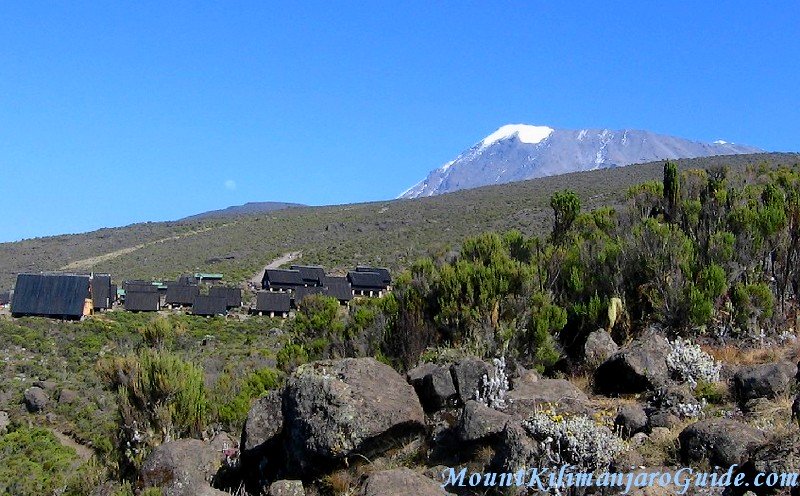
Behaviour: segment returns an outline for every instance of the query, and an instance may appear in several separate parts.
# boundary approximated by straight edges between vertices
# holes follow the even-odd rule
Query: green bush
[[[55,494],[64,486],[76,463],[76,455],[74,449],[63,446],[50,431],[40,428],[19,427],[0,437],[0,494],[24,496],[37,496]]]

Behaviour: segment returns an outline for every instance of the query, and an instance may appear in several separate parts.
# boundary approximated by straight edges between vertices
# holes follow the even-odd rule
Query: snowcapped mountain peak
[[[509,124],[503,126],[485,138],[480,143],[480,148],[486,148],[499,141],[516,136],[520,142],[530,144],[537,144],[546,139],[555,130],[546,126],[537,126],[522,124]]]
[[[757,148],[733,144],[719,140],[713,143],[705,143],[639,130],[584,129],[572,130],[522,124],[509,124],[501,127],[450,161],[429,173],[427,177],[401,194],[401,198],[414,198],[434,195],[492,184],[499,184],[592,169],[615,167],[659,160],[762,152]]]

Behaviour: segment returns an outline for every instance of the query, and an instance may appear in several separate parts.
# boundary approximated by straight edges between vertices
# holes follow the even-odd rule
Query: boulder
[[[762,445],[766,442],[765,434],[760,430],[734,420],[718,418],[713,418],[697,422],[685,428],[679,435],[680,448],[682,460],[686,463],[694,463],[706,460],[712,464],[722,467],[728,467],[735,464],[741,464],[746,460],[750,451]]]
[[[516,472],[521,469],[534,467],[538,465],[541,450],[538,443],[531,437],[528,434],[524,427],[518,422],[508,422],[500,434],[498,440],[495,444],[495,455],[491,463],[492,469],[501,472]]]
[[[800,425],[800,394],[798,394],[794,400],[791,411],[791,418],[795,421]]]
[[[216,474],[222,465],[222,454],[217,452],[209,445],[200,440],[192,439],[181,439],[163,444],[155,448],[145,460],[141,469],[139,482],[141,488],[160,487],[164,496],[223,496],[227,493],[212,488],[210,484]]]
[[[301,365],[288,380],[284,405],[286,438],[286,451],[290,458],[289,469],[306,477],[310,471],[321,470],[327,465],[343,461],[355,454],[368,457],[381,453],[399,441],[418,435],[424,430],[424,413],[413,387],[390,367],[372,358],[351,358],[340,360],[326,360]]]
[[[406,378],[409,383],[416,389],[422,385],[424,378],[438,368],[440,367],[433,363],[424,363],[410,370],[406,374]]]
[[[597,367],[613,355],[618,352],[619,348],[607,331],[603,329],[599,329],[590,333],[585,342],[583,351],[584,359],[587,365],[593,368]]]
[[[664,428],[670,430],[680,425],[682,420],[670,410],[656,410],[651,412],[648,418],[648,424],[647,429],[651,432],[658,428]]]
[[[668,382],[669,374],[666,359],[671,350],[669,343],[664,337],[657,334],[651,334],[636,340],[613,355],[599,366],[595,372],[594,377],[595,386],[598,392],[609,395],[641,393],[664,385]]]
[[[9,415],[8,413],[4,411],[0,411],[0,435],[2,435],[6,433],[9,425],[10,425],[10,420]]]
[[[788,391],[794,381],[797,370],[794,364],[787,362],[780,362],[750,366],[741,368],[734,376],[733,381],[735,394],[741,406],[751,400],[759,398],[773,399]]]
[[[37,386],[34,386],[24,391],[24,402],[27,409],[30,413],[36,413],[41,411],[46,407],[49,402],[49,397],[43,389]]]
[[[757,474],[769,474],[774,473],[779,474],[796,473],[800,465],[800,431],[792,430],[772,439],[768,443],[753,450],[747,462],[743,464],[739,472],[746,474],[751,487]],[[774,494],[777,489],[767,486],[752,489],[757,494]],[[762,476],[762,485],[769,479]]]
[[[53,381],[47,380],[38,380],[33,383],[33,386],[38,387],[45,390],[45,391],[52,392],[56,389],[57,383]]]
[[[78,393],[72,390],[68,389],[62,389],[59,394],[58,400],[59,404],[67,404],[75,402],[79,397]]]
[[[483,376],[491,374],[491,367],[483,361],[476,358],[468,358],[451,365],[450,370],[457,395],[458,404],[462,406],[470,399],[475,399],[475,395],[482,385]]]
[[[408,468],[402,467],[373,473],[369,475],[362,486],[360,494],[364,496],[405,496],[409,495],[424,496],[446,496],[448,493],[442,489],[441,484]]]
[[[643,407],[638,404],[624,404],[619,409],[614,424],[619,430],[624,437],[630,437],[647,429],[648,423],[648,418]]]
[[[241,442],[241,448],[243,456],[249,456],[257,451],[261,451],[279,445],[284,427],[284,420],[282,407],[283,403],[281,391],[270,391],[267,395],[255,401],[251,407],[243,428]]]
[[[425,410],[429,412],[436,411],[446,407],[455,406],[458,396],[451,373],[449,368],[432,364],[424,364],[408,372],[407,378],[414,387]]]
[[[489,407],[480,402],[473,400],[468,400],[462,411],[458,427],[458,435],[460,440],[464,442],[473,442],[485,440],[498,436],[503,430],[511,417],[499,411]]]
[[[558,411],[574,413],[589,413],[588,396],[566,379],[540,379],[534,382],[517,381],[514,389],[506,394],[508,406],[504,412],[520,419],[527,419],[533,411],[551,405]]]
[[[279,480],[272,483],[269,488],[268,496],[305,496],[305,491],[301,480]]]

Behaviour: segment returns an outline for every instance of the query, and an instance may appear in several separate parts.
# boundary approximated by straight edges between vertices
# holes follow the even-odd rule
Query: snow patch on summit
[[[547,139],[554,130],[546,126],[537,126],[521,124],[509,124],[501,127],[496,131],[485,138],[480,143],[480,148],[483,149],[499,141],[512,137],[516,135],[520,142],[531,144],[537,144]]]

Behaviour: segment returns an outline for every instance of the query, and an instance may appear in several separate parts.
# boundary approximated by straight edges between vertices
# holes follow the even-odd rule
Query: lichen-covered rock
[[[243,454],[247,455],[256,450],[278,444],[283,431],[284,421],[282,406],[282,391],[270,391],[267,395],[255,401],[250,409],[242,431],[241,447]]]
[[[590,333],[584,345],[584,359],[589,367],[596,367],[598,366],[613,355],[618,352],[619,348],[607,331],[603,329],[599,329]]]
[[[666,359],[671,350],[669,343],[663,336],[651,333],[636,340],[613,355],[599,366],[594,374],[595,386],[598,392],[605,394],[618,394],[639,393],[654,389],[666,384],[670,375]]]
[[[271,484],[269,489],[268,496],[305,496],[305,491],[301,480],[279,480]]]
[[[41,387],[35,386],[24,390],[24,402],[27,409],[30,413],[36,413],[45,409],[48,404],[50,399],[46,392]]]
[[[491,372],[491,367],[486,363],[476,358],[468,358],[451,365],[450,370],[457,395],[458,405],[464,405],[469,399],[475,399],[476,392],[481,388],[484,374],[488,376]]]
[[[59,404],[67,404],[75,402],[79,398],[79,394],[73,390],[67,389],[62,389],[59,393],[58,400]]]
[[[762,475],[761,487],[755,487],[754,480],[757,474],[779,474],[777,475],[796,473],[800,465],[800,432],[793,430],[775,437],[766,444],[755,449],[750,454],[749,459],[738,471],[747,475],[745,480],[749,482],[752,489],[757,495],[768,494],[774,494],[778,488],[766,485],[769,478]]]
[[[508,422],[500,434],[498,440],[495,444],[495,455],[492,461],[491,465],[494,470],[502,472],[515,472],[521,469],[531,468],[537,465],[542,452],[539,444],[536,440],[529,436],[525,428],[518,422]]]
[[[402,467],[373,473],[368,476],[363,485],[360,492],[361,496],[405,496],[409,495],[424,496],[447,496],[447,492],[442,489],[441,484],[408,468]]]
[[[734,376],[733,382],[736,396],[741,405],[745,405],[748,401],[759,398],[773,399],[788,391],[794,381],[797,370],[794,364],[787,362],[779,362],[750,366],[741,368]]]
[[[588,406],[588,396],[570,382],[563,379],[540,379],[534,382],[520,381],[515,382],[515,388],[507,393],[508,403],[505,413],[521,419],[525,419],[530,416],[532,412],[551,406],[560,412],[579,413],[588,413],[590,410]]]
[[[682,460],[686,463],[694,463],[706,460],[715,465],[726,467],[736,464],[742,464],[747,458],[750,451],[766,442],[765,434],[760,430],[730,419],[715,418],[700,421],[685,428],[679,435]]]
[[[151,454],[145,459],[140,474],[139,484],[141,488],[160,487],[164,496],[222,496],[227,494],[211,487],[210,483],[222,465],[222,454],[206,443],[195,439],[182,439],[169,442],[155,448]]]
[[[651,432],[658,428],[665,428],[670,430],[680,425],[682,420],[670,410],[655,410],[650,413],[648,417],[648,424],[647,429]]]
[[[314,361],[298,367],[287,383],[284,409],[287,453],[290,459],[289,470],[305,475],[326,465],[343,460],[354,454],[370,457],[387,449],[389,440],[396,446],[397,441],[415,436],[424,430],[424,414],[414,389],[390,367],[372,358]]]
[[[501,412],[487,406],[477,401],[469,400],[462,411],[458,427],[458,435],[460,440],[464,442],[473,442],[485,440],[498,436],[503,430],[511,417]]]
[[[411,370],[406,374],[409,381],[414,387],[425,410],[429,412],[436,411],[446,407],[455,406],[458,396],[450,369],[444,366],[439,366],[428,363]]]
[[[620,407],[614,422],[615,425],[623,436],[630,437],[635,434],[646,430],[648,425],[648,418],[644,409],[641,405],[635,404],[625,404]]]

